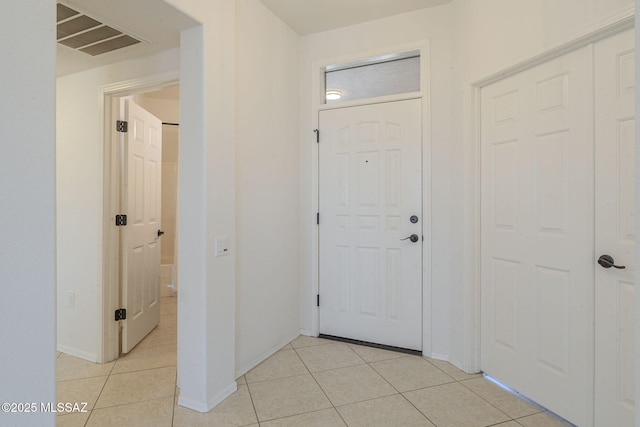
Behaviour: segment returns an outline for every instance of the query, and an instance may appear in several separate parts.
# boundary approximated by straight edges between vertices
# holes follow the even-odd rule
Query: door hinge
[[[318,226],[320,223],[320,215],[321,214],[317,213],[317,218],[316,216],[317,224]]]
[[[318,293],[317,295],[317,307],[321,306],[320,305],[320,297]]]
[[[313,131],[316,135],[316,142],[319,143],[319,137],[320,133],[319,129],[314,129]]]
[[[124,133],[128,132],[128,122],[126,121],[117,120],[116,123],[116,129],[118,132],[122,132]]]
[[[126,309],[122,308],[115,310],[115,321],[124,320],[126,320]]]
[[[127,224],[127,215],[123,214],[119,214],[115,216],[115,225],[118,226],[126,226]]]

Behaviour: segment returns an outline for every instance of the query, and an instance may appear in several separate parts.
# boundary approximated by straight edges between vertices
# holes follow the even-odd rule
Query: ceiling
[[[124,60],[147,55],[179,46],[180,31],[198,24],[197,22],[161,0],[61,0],[59,2],[110,26],[118,30],[133,36],[143,42],[121,49],[96,56],[92,56],[70,48],[57,43],[57,75],[61,76]],[[151,19],[144,19],[151,15]]]
[[[60,0],[59,3],[66,5],[115,29],[128,34],[143,42],[97,56],[91,56],[57,43],[57,75],[61,76],[78,72],[115,62],[148,55],[179,46],[179,36],[181,31],[199,23],[161,0]],[[263,4],[288,25],[299,35],[305,35],[351,25],[448,3],[453,0],[261,0]],[[145,19],[148,15],[152,19]]]
[[[300,36],[356,24],[449,3],[453,0],[261,0],[263,4],[288,25]]]

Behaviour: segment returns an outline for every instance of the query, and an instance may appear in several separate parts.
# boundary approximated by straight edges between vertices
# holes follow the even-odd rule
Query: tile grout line
[[[171,427],[173,427],[175,414],[175,409],[177,402],[178,393],[177,380],[177,365],[176,367],[176,376],[174,388],[174,392],[172,401],[171,414]]]
[[[169,395],[156,397],[140,400],[129,402],[115,404],[98,408],[94,407],[92,410],[92,412],[95,410],[109,409],[132,404],[136,404],[146,402],[168,398],[173,396],[175,399],[175,384],[174,389],[173,395]],[[110,377],[108,377],[104,384],[97,401],[96,402],[96,406],[97,405],[99,398],[104,390],[104,388]],[[127,375],[128,373],[122,374],[114,374],[117,375]],[[153,368],[148,370],[154,370],[155,368]],[[166,368],[156,368],[158,369],[164,369]],[[143,372],[141,371],[135,371],[138,372]]]
[[[118,375],[129,374],[135,372],[140,372],[145,370],[160,369],[172,366],[167,366],[156,368],[145,369],[114,374],[113,371],[119,359],[120,358],[114,360],[110,370],[104,383],[102,386],[94,404],[86,420],[83,425],[85,427],[89,424],[94,411],[97,409],[105,409],[132,404],[146,402],[154,400],[164,399],[169,396],[133,402],[125,403],[119,405],[107,406],[103,408],[96,408],[96,406],[110,378],[114,375]],[[95,375],[97,376],[91,376],[69,380],[59,381],[56,382],[65,382],[99,377],[104,375]],[[173,423],[173,412],[175,405],[175,385],[174,387],[174,401],[172,409],[172,425]],[[65,353],[61,352],[56,356],[56,362]],[[153,348],[158,346],[151,346],[148,348]],[[69,357],[74,357],[76,356],[66,355]]]
[[[243,375],[247,388],[254,413],[258,425],[260,425],[260,422],[255,405],[249,384],[246,377],[246,373],[245,375]]]
[[[348,424],[338,409],[338,407],[342,407],[365,402],[386,398],[393,396],[398,395],[414,408],[426,419],[435,426],[428,416],[421,411],[411,402],[379,372],[375,368],[372,364],[377,362],[381,362],[412,357],[411,355],[407,355],[400,357],[396,357],[372,361],[368,361],[356,351],[352,347],[349,343],[346,343],[348,347],[352,351],[361,359],[365,362],[362,364],[358,364],[324,370],[313,373],[310,372],[315,381],[328,398],[321,385],[317,381],[314,374],[335,370],[357,366],[366,365],[370,368],[390,386],[396,393],[394,394],[372,398],[337,406],[329,399],[330,402],[338,414],[348,426]],[[457,382],[457,380],[433,364],[428,363],[439,371],[440,371],[452,380],[451,382],[440,384],[438,385],[449,384],[455,382]],[[436,387],[437,385],[424,388]],[[298,358],[302,359],[299,354],[298,353]]]
[[[94,404],[85,422],[84,426],[86,426],[91,418],[98,402],[110,377],[114,367],[115,367],[115,363],[114,363],[102,386]]]
[[[177,367],[177,364],[163,364],[160,366],[156,366],[149,368],[145,368],[135,369],[128,371],[120,372],[109,374],[109,378],[112,375],[124,375],[129,374],[156,369],[161,369],[173,367]]]
[[[305,367],[309,373],[309,374],[314,381],[322,392],[325,397],[330,404],[331,406],[338,415],[345,425],[348,427],[348,424],[331,400],[325,391],[319,383],[307,365],[299,354],[298,355],[297,349],[293,348],[297,356]],[[359,355],[356,356],[360,357]]]
[[[449,374],[424,356],[415,356],[423,359],[432,367],[452,380],[449,382],[400,392],[393,384],[372,365],[378,362],[384,362],[399,359],[413,357],[408,355],[401,357],[392,357],[385,359],[368,361],[355,350],[347,342],[347,347],[353,352],[362,363],[322,370],[317,372],[311,372],[308,366],[299,353],[298,350],[310,349],[316,347],[320,347],[323,345],[332,344],[332,342],[323,343],[296,348],[292,344],[288,344],[296,356],[298,360],[306,368],[306,373],[302,374],[261,380],[250,383],[255,384],[267,381],[298,377],[308,375],[310,375],[325,397],[330,405],[330,407],[300,413],[263,421],[268,422],[276,420],[282,420],[298,416],[320,412],[332,408],[338,415],[345,425],[349,425],[338,409],[347,406],[387,398],[398,395],[432,424],[435,425],[428,416],[419,409],[403,394],[456,383],[462,386],[464,390],[470,391],[474,395],[504,415],[508,419],[497,423],[486,425],[495,427],[511,421],[518,425],[523,425],[517,420],[544,413],[551,413],[538,405],[533,405],[537,412],[521,416],[516,418],[507,413],[478,392],[468,387],[466,383],[478,378],[483,378],[482,376],[463,378]],[[380,377],[388,384],[395,393],[387,396],[380,396],[336,406],[331,400],[328,395],[315,376],[317,374],[346,368],[350,368],[364,365],[368,365],[371,370]],[[110,370],[97,398],[93,407],[84,423],[85,427],[90,424],[95,407],[102,396],[106,386],[112,376],[119,375],[131,374],[139,372],[170,368],[177,365],[159,366],[155,366],[151,368],[118,373],[114,373],[118,359],[117,358]],[[251,386],[247,379],[246,375],[243,375],[244,379],[244,384],[238,385],[246,385],[255,418],[259,426],[264,422],[259,421],[255,402],[251,390]],[[177,382],[177,371],[174,383],[171,413],[171,426],[175,424],[176,408],[176,399],[178,395]],[[170,396],[165,396],[134,402],[123,403],[98,409],[116,408],[121,406],[163,399],[165,399]],[[516,398],[522,398],[519,394],[506,391]],[[150,352],[161,345],[148,346]],[[526,398],[525,403],[531,403]],[[56,357],[56,359],[60,358],[61,354]],[[315,350],[309,350],[311,354]]]
[[[498,410],[507,416],[512,421],[541,413],[547,411],[544,409],[539,409],[537,406],[538,411],[531,414],[526,415],[516,418],[507,413],[496,405],[480,394],[474,390],[466,386],[463,382],[471,380],[470,378],[466,380],[462,380],[458,381],[460,385],[482,399],[484,401]],[[519,397],[515,394],[511,392],[505,391],[515,397],[532,406],[531,403],[521,397]],[[481,378],[485,377],[478,377]],[[496,424],[499,425],[500,423]]]
[[[174,388],[174,392],[171,410],[171,427],[173,427],[175,419],[175,411],[177,403],[178,394],[177,377],[177,337],[176,338],[176,346],[175,350],[176,356],[176,376]],[[172,322],[172,327],[175,327],[177,336],[177,311],[176,309],[176,313],[170,314],[165,314],[165,316],[170,315],[175,317],[173,324]],[[174,302],[173,300],[171,304],[175,304],[177,307],[177,296]],[[159,326],[162,321],[163,316],[161,311],[160,321]],[[160,309],[162,309],[162,305],[161,305]],[[162,299],[160,303],[162,304]],[[153,348],[154,346],[150,347]]]
[[[474,391],[465,386],[462,382],[464,381],[468,381],[476,378],[459,379],[455,378],[439,367],[436,364],[432,363],[426,358],[422,356],[429,364],[437,369],[441,372],[453,379],[453,382],[445,383],[439,385],[442,385],[456,383],[475,394],[487,403],[509,418],[509,420],[501,422],[496,424],[491,425],[497,425],[501,424],[505,422],[514,421],[513,417],[503,411],[495,405]],[[428,420],[435,425],[430,419]],[[482,376],[478,378],[483,378]]]
[[[398,394],[414,408],[432,424],[435,426],[437,425],[425,414],[418,408],[401,392],[394,386],[379,372],[375,369],[376,368],[370,364],[376,362],[367,362],[374,371],[375,372],[383,378],[392,388],[398,392]],[[402,358],[396,358],[392,359],[385,359],[387,360],[391,360],[400,359]],[[384,360],[380,360],[380,362],[386,361]]]
[[[522,420],[522,419],[542,414],[546,414],[557,420],[564,425],[569,426],[578,427],[563,418],[552,412],[546,409],[545,409],[540,412],[533,414],[527,415],[520,417],[512,419],[520,425],[524,425],[517,420]]]
[[[431,423],[435,425],[428,416],[421,411],[410,401],[378,371],[372,365],[372,363],[413,357],[410,355],[379,360],[370,362],[368,361],[356,351],[352,347],[349,343],[346,343],[348,348],[355,354],[379,376],[399,395],[413,407],[424,417]],[[296,353],[309,372],[334,408],[338,414],[348,426],[348,424],[339,411],[337,406],[329,399],[324,390],[315,377],[315,374],[335,370],[361,365],[363,364],[358,364],[337,368],[328,369],[312,373],[302,359],[296,350]],[[412,391],[435,387],[446,384],[451,384],[459,381],[435,365],[431,363],[422,356],[418,356],[425,360],[430,365],[451,379],[451,381],[441,384],[417,389]],[[371,401],[387,397],[394,396],[394,394],[386,396],[382,396],[342,405],[340,407],[348,406],[348,405]]]
[[[94,404],[86,420],[84,425],[86,426],[91,418],[98,402],[103,393],[107,383],[112,373],[115,366],[115,362],[114,362],[110,369],[106,379],[102,386]]]

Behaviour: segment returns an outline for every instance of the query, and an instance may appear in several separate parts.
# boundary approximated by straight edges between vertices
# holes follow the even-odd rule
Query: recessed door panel
[[[518,343],[518,296],[520,263],[508,260],[497,259],[493,258],[493,279],[490,285],[492,284],[492,293],[495,299],[494,312],[492,313],[494,330],[493,335],[496,345],[501,346],[512,352],[517,353],[519,348]]]
[[[569,144],[571,136],[567,130],[562,131],[536,137],[537,148],[536,157],[536,194],[537,216],[537,227],[539,232],[548,233],[567,234],[570,197],[569,176]]]
[[[536,328],[538,332],[537,341],[537,361],[541,364],[561,375],[570,375],[569,366],[569,347],[570,343],[569,336],[570,317],[571,308],[569,301],[570,286],[571,282],[570,272],[564,270],[541,266],[536,266],[537,307]]]
[[[593,116],[588,50],[583,48],[484,87],[481,94],[481,163],[482,177],[481,190],[482,370],[556,413],[579,425],[586,425],[592,401],[590,386],[592,360],[593,278],[593,203],[593,137],[587,125]]]
[[[496,229],[510,230],[514,232],[517,228],[518,208],[518,140],[510,140],[512,141],[501,142],[493,144],[491,148],[492,152],[492,177],[491,175],[493,189],[492,193],[493,201],[492,206],[493,220],[493,224]]]

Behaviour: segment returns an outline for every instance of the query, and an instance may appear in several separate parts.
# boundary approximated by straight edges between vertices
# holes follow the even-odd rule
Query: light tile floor
[[[162,298],[161,324],[129,354],[108,364],[96,364],[63,354],[57,354],[57,402],[87,402],[90,413],[58,414],[57,426],[137,427],[144,426],[160,427],[231,426],[271,427],[284,426],[322,427],[343,426],[446,426],[556,427],[570,425],[532,402],[506,391],[480,375],[468,375],[446,362],[367,347],[302,336],[296,339],[238,380],[238,391],[208,413],[202,414],[177,405],[176,370],[176,298]]]

